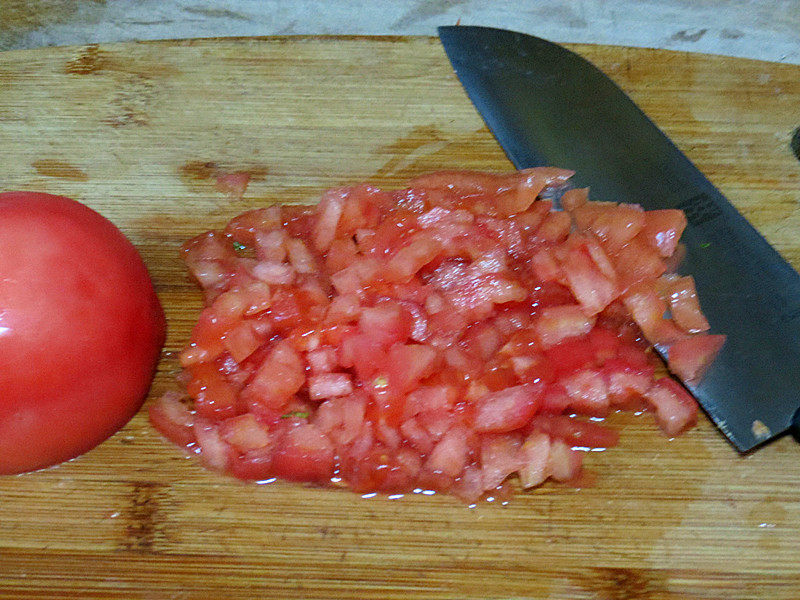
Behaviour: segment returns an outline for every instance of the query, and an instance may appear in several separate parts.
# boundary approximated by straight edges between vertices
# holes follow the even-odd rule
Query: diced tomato
[[[342,270],[352,263],[358,254],[358,249],[352,238],[347,238],[341,239],[337,238],[332,241],[326,256],[326,268],[331,274]]]
[[[560,261],[569,287],[577,300],[589,315],[598,313],[617,297],[618,293],[615,281],[604,274],[598,267],[586,247],[579,245],[568,250],[565,257]]]
[[[614,332],[604,327],[597,326],[591,329],[587,336],[587,340],[595,355],[595,362],[598,364],[603,364],[607,361],[617,356],[620,347],[622,343],[620,337]]]
[[[419,414],[417,418],[421,425],[436,439],[441,439],[442,436],[455,425],[456,419],[454,412],[444,410],[434,410],[430,411],[425,411]]]
[[[653,380],[653,369],[641,364],[633,365],[619,359],[614,359],[606,362],[603,368],[603,372],[608,384],[609,399],[612,405],[619,407],[630,407],[635,410],[641,406],[641,400],[652,384]]]
[[[511,219],[499,219],[486,216],[479,216],[475,218],[476,232],[484,235],[486,239],[492,240],[498,244],[501,249],[507,252],[512,256],[518,256],[522,251],[523,240],[522,233],[515,221]],[[500,255],[495,251],[493,253],[495,258]],[[478,264],[482,261],[478,260]]]
[[[332,398],[321,403],[313,415],[313,424],[340,448],[348,445],[353,442],[362,431],[366,414],[367,400],[363,393],[355,393],[347,397]]]
[[[262,336],[258,332],[256,324],[249,321],[242,321],[227,331],[223,340],[225,347],[232,357],[237,362],[242,362],[260,347],[263,342]]]
[[[470,378],[478,376],[482,368],[482,363],[480,357],[461,348],[456,346],[451,346],[444,351],[443,356],[446,366],[459,372]]]
[[[388,262],[385,269],[382,273],[383,278],[392,282],[407,282],[424,266],[437,257],[441,250],[441,244],[431,236],[421,233],[414,236],[407,245],[401,248]]]
[[[389,384],[399,391],[405,393],[416,387],[419,382],[432,373],[437,356],[436,350],[430,346],[418,344],[395,344],[390,348],[388,356],[387,373],[389,377]]]
[[[551,251],[548,248],[544,247],[535,252],[530,259],[530,264],[533,272],[540,281],[545,282],[551,281],[560,282],[564,279],[563,271],[554,258]]]
[[[223,242],[219,237],[210,244],[200,244],[188,249],[184,258],[191,274],[206,294],[207,305],[214,301],[215,297],[229,288],[247,267],[245,259],[238,260],[232,247],[228,247],[227,241]],[[208,246],[224,244],[223,250],[226,256],[214,258],[215,249]]]
[[[229,383],[214,363],[202,363],[191,365],[188,369],[191,378],[187,384],[187,390],[195,402],[195,408],[200,416],[210,419],[223,419],[234,415],[236,411],[237,400],[236,391]]]
[[[616,446],[619,442],[619,433],[608,427],[589,421],[585,421],[562,415],[550,415],[542,414],[534,417],[530,426],[532,431],[545,433],[551,438],[556,438],[564,441],[567,445],[594,448],[607,448]]]
[[[537,382],[550,383],[556,378],[556,371],[552,363],[544,354],[538,353],[530,353],[522,356],[513,356],[510,360],[513,374],[521,381],[527,383],[539,383]]]
[[[364,437],[354,444],[352,453],[341,458],[339,469],[339,474],[352,490],[359,493],[382,491],[393,467],[393,461],[390,453],[373,438],[370,433],[365,433]]]
[[[413,417],[404,420],[400,426],[400,431],[404,439],[408,441],[421,455],[426,455],[430,453],[436,442],[436,438]]]
[[[706,331],[711,327],[701,311],[695,287],[694,280],[691,276],[673,278],[668,284],[665,291],[669,300],[671,314],[676,324],[689,333],[697,333]]]
[[[409,393],[406,398],[405,411],[405,417],[412,417],[417,415],[422,412],[435,411],[446,411],[452,408],[458,397],[458,392],[456,388],[452,386],[438,385],[433,386],[421,386]]]
[[[318,214],[318,210],[316,206],[302,205],[287,205],[280,205],[281,220],[283,228],[289,236],[296,237],[306,240],[311,240],[314,227]]]
[[[282,408],[288,401],[305,383],[305,370],[301,357],[288,342],[283,341],[278,343],[255,373],[253,378],[242,393],[246,398],[252,399],[274,408]]]
[[[564,192],[561,197],[561,206],[566,211],[572,211],[588,202],[589,192],[589,188],[574,188]]]
[[[336,240],[349,239],[358,229],[373,228],[380,222],[382,209],[391,202],[388,193],[372,186],[361,185],[350,188],[339,219],[336,230]]]
[[[589,317],[580,306],[576,305],[549,307],[542,309],[534,326],[541,346],[545,348],[556,345],[568,338],[585,336],[591,332],[595,322],[595,317]]]
[[[643,341],[639,340],[628,340],[618,348],[617,356],[621,361],[634,368],[643,369],[650,367],[651,372],[654,361],[658,362],[653,353],[643,346]]]
[[[680,254],[675,250],[686,219],[680,211],[646,212],[634,205],[589,201],[588,189],[565,191],[558,211],[550,200],[573,173],[562,169],[538,168],[508,173],[442,172],[421,176],[403,189],[388,191],[365,185],[328,190],[316,206],[276,206],[249,211],[231,220],[225,229],[197,236],[183,245],[184,262],[204,292],[206,304],[180,357],[188,398],[170,392],[150,406],[150,422],[168,439],[197,453],[205,466],[246,480],[283,479],[329,484],[333,476],[357,492],[401,493],[421,489],[445,492],[471,503],[485,495],[504,500],[510,493],[509,477],[518,477],[523,489],[549,481],[578,481],[585,449],[615,447],[620,434],[606,426],[577,416],[604,417],[611,410],[655,409],[657,423],[669,436],[678,434],[697,420],[697,403],[671,378],[653,379],[658,360],[647,344],[669,347],[669,367],[683,378],[699,377],[725,339],[708,333],[691,277],[661,276]]]
[[[547,215],[551,212],[552,206],[552,202],[548,200],[538,200],[529,207],[529,209],[514,216],[513,220],[524,234],[528,237],[533,234]]]
[[[283,332],[288,332],[298,327],[303,324],[303,316],[302,307],[297,293],[293,290],[281,287],[275,290],[272,296],[271,305],[269,311],[269,316],[271,321],[275,327]]]
[[[345,189],[334,189],[326,192],[320,200],[316,210],[317,218],[313,230],[313,239],[315,247],[318,251],[323,252],[329,248],[335,237],[337,227],[344,208],[344,202],[350,193]]]
[[[599,371],[592,369],[584,369],[562,378],[561,383],[570,398],[570,408],[583,415],[602,417],[608,413],[609,407],[608,388],[606,380]]]
[[[482,470],[483,488],[488,491],[497,488],[512,473],[519,471],[524,466],[520,436],[513,434],[492,434],[483,436],[480,449],[480,462]]]
[[[253,233],[253,237],[255,245],[255,255],[259,261],[266,261],[279,264],[283,262],[287,256],[286,245],[287,235],[285,231],[281,229],[272,229],[264,231],[257,230]]]
[[[594,263],[603,275],[612,281],[616,281],[616,272],[608,255],[596,238],[590,236],[579,238],[585,246],[586,250]]]
[[[291,265],[274,261],[262,261],[253,266],[251,271],[252,275],[260,281],[272,285],[287,285],[295,282],[296,271]]]
[[[255,237],[257,233],[275,230],[281,227],[282,223],[280,208],[276,206],[262,208],[251,210],[241,214],[231,220],[227,225],[224,231],[225,235],[230,237],[234,241],[249,247],[255,243]]]
[[[272,459],[271,469],[273,476],[292,481],[317,482],[328,482],[333,475],[334,463],[334,448],[331,442],[315,425],[307,423],[298,423],[285,430],[280,438],[276,443]]]
[[[657,250],[662,257],[670,257],[675,251],[680,238],[687,224],[686,217],[682,210],[672,209],[664,209],[660,210],[653,210],[645,212],[645,221],[641,233],[641,238],[651,247]]]
[[[525,200],[529,205],[545,187],[562,185],[575,173],[567,170],[549,167],[541,167],[521,170],[507,175],[469,171],[442,171],[425,175],[418,177],[410,182],[410,187],[424,189],[442,189],[461,197],[467,197],[485,194],[495,194],[513,188],[526,190],[530,195]]]
[[[312,374],[330,373],[338,366],[338,362],[336,350],[333,346],[323,346],[308,352],[307,359]]]
[[[375,423],[375,438],[390,451],[397,451],[402,443],[402,437],[398,430],[396,422],[390,422],[381,414]]]
[[[385,493],[407,492],[420,478],[420,474],[422,470],[422,459],[418,453],[411,449],[406,447],[400,447],[393,454],[390,459],[388,467],[388,472],[379,489]]]
[[[453,485],[448,491],[456,497],[467,503],[472,503],[478,500],[482,496],[484,492],[482,470],[477,464],[472,463],[467,465],[460,477],[455,480]]]
[[[550,212],[543,220],[535,232],[536,239],[542,241],[549,243],[557,243],[565,239],[570,230],[571,223],[571,219],[568,213],[562,212]]]
[[[339,295],[333,298],[328,306],[325,322],[332,324],[350,323],[358,319],[360,316],[362,308],[358,296],[354,294],[347,294],[345,295]]]
[[[652,280],[662,275],[666,271],[666,266],[663,260],[656,251],[641,241],[641,233],[618,251],[614,258],[614,267],[617,274],[620,292],[623,292],[635,284]]]
[[[617,203],[607,202],[585,201],[587,202],[580,202],[577,207],[571,209],[570,214],[576,226],[579,231],[589,231],[595,218],[604,211],[611,207],[616,207]]]
[[[237,290],[227,293],[236,293],[241,297],[245,306],[244,314],[247,316],[257,315],[269,309],[271,302],[269,285],[261,282],[254,281]]]
[[[559,282],[549,281],[545,281],[534,286],[531,291],[529,299],[531,307],[535,312],[544,308],[551,306],[570,304],[575,302],[575,298],[572,294],[569,288]]]
[[[552,384],[547,386],[542,396],[540,412],[548,414],[562,414],[569,406],[572,400],[562,385],[558,384]]]
[[[521,448],[521,461],[522,465],[518,472],[521,485],[525,489],[537,486],[544,482],[549,477],[548,466],[548,462],[551,446],[550,438],[547,434],[540,431],[535,431],[525,440]]]
[[[219,428],[220,437],[227,443],[241,452],[245,452],[253,450],[258,450],[267,447],[270,442],[270,436],[267,428],[260,423],[251,413],[247,413],[221,421]]]
[[[694,383],[700,380],[717,355],[724,344],[726,337],[725,335],[697,334],[677,340],[669,347],[668,356],[668,363],[670,370],[687,383]]]
[[[180,400],[179,394],[172,392],[168,392],[149,407],[149,420],[156,429],[169,440],[177,445],[187,447],[196,441],[193,428],[194,422],[194,417],[192,413]]]
[[[525,384],[512,387],[485,395],[476,402],[474,417],[475,422],[474,429],[479,432],[502,433],[521,428],[535,415],[538,409],[541,395],[544,386],[540,384]]]
[[[652,282],[638,284],[627,291],[623,298],[623,302],[633,318],[648,339],[654,344],[660,336],[659,328],[664,320],[667,309],[667,305],[656,292]]]
[[[379,338],[372,337],[366,334],[354,333],[342,337],[339,349],[339,363],[346,368],[354,368],[356,375],[362,382],[366,382],[376,373],[384,367],[386,361],[385,356],[385,351]]]
[[[591,345],[588,341],[578,338],[569,338],[562,342],[549,348],[545,352],[545,356],[549,359],[550,363],[556,371],[557,376],[566,375],[590,366],[594,366],[595,362],[595,352]]]
[[[415,212],[398,208],[385,216],[378,227],[367,237],[356,238],[360,251],[382,258],[393,254],[404,245],[407,238],[414,229],[414,223],[417,216]]]
[[[296,273],[301,273],[305,274],[318,272],[315,258],[306,245],[301,239],[295,238],[289,238],[286,242],[287,253],[289,262],[291,266]]]
[[[606,207],[602,210],[598,211],[588,227],[602,242],[605,247],[611,252],[617,252],[639,234],[645,224],[645,212],[637,205],[621,204],[619,205]]]
[[[563,182],[571,175],[567,172],[559,172],[555,170],[547,170],[540,167],[523,171],[524,175],[514,188],[498,194],[496,208],[497,212],[503,216],[509,216],[527,210],[545,188],[551,185],[557,185]]]
[[[227,444],[221,437],[217,427],[213,422],[202,419],[197,419],[194,424],[194,435],[200,451],[201,460],[206,467],[212,470],[223,472],[227,469],[234,454],[232,447]]]
[[[566,444],[562,441],[554,440],[551,445],[548,457],[548,463],[546,468],[552,478],[558,481],[568,481],[576,478],[580,474],[582,463],[582,454],[573,450]]]
[[[657,423],[664,433],[671,437],[676,436],[696,423],[698,411],[697,401],[677,382],[666,377],[657,381],[646,393],[645,397],[655,410]]]
[[[410,318],[410,330],[409,337],[412,341],[421,342],[425,341],[429,337],[428,316],[422,306],[416,302],[409,300],[401,300],[400,303],[404,310]]]
[[[241,198],[244,194],[251,178],[251,173],[244,171],[236,171],[238,172],[221,173],[217,176],[215,186],[218,191],[225,193],[237,198]]]
[[[352,382],[349,374],[341,373],[324,373],[309,377],[308,382],[308,389],[309,397],[313,400],[319,400],[341,396],[349,395],[353,390]]]
[[[485,361],[489,360],[495,354],[502,344],[502,339],[497,329],[490,324],[485,322],[481,322],[470,327],[462,339],[464,345],[476,355]]]
[[[362,291],[363,286],[368,285],[376,279],[381,270],[381,263],[376,259],[369,257],[363,257],[352,261],[349,266],[331,275],[331,282],[336,289],[341,294],[357,294]]]
[[[385,302],[372,307],[362,309],[359,316],[358,325],[363,334],[368,335],[372,338],[379,341],[382,345],[388,346],[396,342],[405,342],[410,335],[413,326],[407,313],[400,304],[392,302]]]
[[[192,334],[193,342],[181,354],[181,363],[183,367],[188,367],[194,364],[211,361],[225,351],[224,336],[235,321],[221,319],[213,309],[207,308],[201,312],[198,320],[193,329]]]
[[[229,468],[230,474],[239,479],[247,481],[264,481],[272,478],[272,447],[266,446],[255,450],[250,450],[243,453],[237,453],[232,456],[229,462]]]
[[[454,427],[445,433],[439,442],[434,446],[425,463],[425,467],[434,473],[439,472],[453,479],[461,474],[467,463],[469,455],[469,447],[467,441],[467,431],[460,427]]]

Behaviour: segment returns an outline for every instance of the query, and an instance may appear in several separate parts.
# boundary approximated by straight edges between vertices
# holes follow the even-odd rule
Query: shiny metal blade
[[[689,223],[682,239],[688,252],[678,271],[694,276],[703,309],[714,332],[729,336],[717,359],[699,385],[686,384],[718,427],[742,453],[787,431],[800,405],[800,276],[613,81],[582,57],[556,44],[525,34],[483,27],[453,26],[439,28],[439,37],[463,87],[517,169],[548,164],[576,170],[575,186],[590,186],[592,199],[641,204],[645,209],[678,208],[685,210]]]

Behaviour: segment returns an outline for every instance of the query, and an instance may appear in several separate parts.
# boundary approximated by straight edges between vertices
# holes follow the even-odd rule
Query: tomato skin
[[[14,474],[47,467],[75,457],[93,448],[123,426],[140,409],[149,388],[165,337],[165,316],[143,261],[132,243],[109,221],[86,206],[64,197],[32,192],[7,192],[0,195],[0,390],[0,474]]]

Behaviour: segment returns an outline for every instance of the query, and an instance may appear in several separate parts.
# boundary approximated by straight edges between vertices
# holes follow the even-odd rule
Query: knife
[[[647,209],[682,208],[689,222],[682,238],[687,253],[677,272],[693,275],[702,307],[714,333],[727,334],[726,344],[700,382],[683,382],[716,425],[740,452],[747,452],[789,431],[800,432],[800,276],[611,79],[582,57],[554,43],[533,36],[505,30],[472,26],[448,26],[438,28],[440,40],[462,86],[514,165],[519,169],[549,165],[575,170],[574,185],[591,189],[592,199],[638,204]]]

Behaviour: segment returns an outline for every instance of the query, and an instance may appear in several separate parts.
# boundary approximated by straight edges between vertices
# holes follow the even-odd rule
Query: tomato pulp
[[[18,473],[47,467],[75,457],[93,448],[123,426],[139,410],[151,383],[165,335],[165,317],[143,261],[132,243],[107,219],[86,206],[68,198],[33,192],[9,192],[0,195],[0,474]]]

